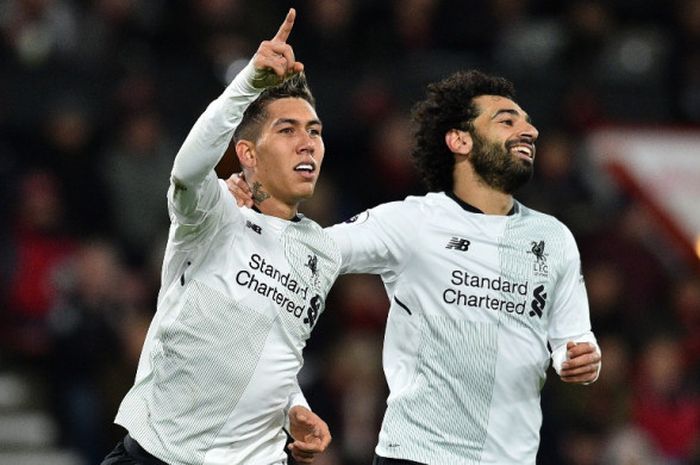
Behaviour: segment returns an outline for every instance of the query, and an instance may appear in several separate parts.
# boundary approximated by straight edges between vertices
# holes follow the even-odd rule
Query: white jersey
[[[550,361],[549,343],[555,350],[560,368],[567,340],[595,342],[590,326],[588,304],[580,267],[580,258],[573,236],[564,225],[552,217],[515,204],[512,214],[505,216],[485,215],[443,193],[432,193],[422,197],[413,197],[375,207],[345,223],[326,229],[340,246],[343,260],[340,273],[371,273],[381,275],[391,302],[384,344],[383,361],[390,393],[376,451],[379,456],[409,460],[432,465],[535,465],[541,424],[540,393]]]
[[[213,169],[223,154],[247,104],[255,98],[258,92],[247,85],[251,70],[247,68],[196,122],[176,159],[168,197],[171,226],[165,256],[157,310],[146,337],[134,385],[123,400],[116,419],[144,449],[171,465],[265,465],[285,463],[283,427],[289,407],[305,403],[295,378],[302,365],[302,349],[324,307],[326,296],[339,271],[340,257],[336,245],[317,224],[303,217],[291,222],[237,206],[222,180],[217,179]]]

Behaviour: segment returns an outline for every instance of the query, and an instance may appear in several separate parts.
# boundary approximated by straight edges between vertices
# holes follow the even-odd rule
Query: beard
[[[533,163],[513,156],[508,149],[508,142],[502,145],[489,141],[472,131],[473,146],[470,161],[477,175],[490,187],[506,194],[512,194],[529,181],[533,175]]]

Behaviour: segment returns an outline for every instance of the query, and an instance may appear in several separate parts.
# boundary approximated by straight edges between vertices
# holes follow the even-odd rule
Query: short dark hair
[[[242,139],[251,140],[257,139],[260,135],[261,125],[267,117],[267,106],[274,101],[285,98],[300,98],[306,101],[315,109],[315,99],[308,84],[304,72],[293,75],[277,86],[266,88],[248,107],[244,113],[241,121],[234,132],[234,140],[237,141]]]
[[[457,72],[442,80],[428,85],[426,98],[415,105],[412,111],[412,117],[415,125],[414,136],[415,145],[411,154],[427,186],[430,191],[451,191],[453,187],[454,154],[448,148],[444,140],[445,134],[453,128],[471,132],[473,121],[479,114],[479,110],[474,103],[474,98],[484,95],[494,95],[514,99],[515,91],[513,84],[505,78],[489,75],[476,70]]]

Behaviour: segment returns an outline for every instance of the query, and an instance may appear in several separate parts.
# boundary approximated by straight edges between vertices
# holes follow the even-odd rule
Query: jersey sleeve
[[[559,374],[562,364],[566,359],[566,345],[569,340],[577,343],[586,342],[594,344],[599,352],[600,350],[591,327],[588,301],[581,266],[580,254],[573,236],[568,229],[564,227],[566,236],[565,258],[563,262],[561,274],[557,282],[553,307],[548,329],[548,340],[552,350],[552,361],[555,369]]]
[[[419,228],[417,222],[418,210],[404,201],[384,204],[361,213],[343,223],[327,228],[328,232],[338,245],[341,255],[341,263],[340,274],[357,273],[379,274],[387,281],[395,280],[410,258],[412,244]]]
[[[295,378],[295,382],[289,395],[287,404],[284,410],[285,416],[285,426],[286,431],[290,432],[290,426],[289,411],[295,406],[302,406],[310,410],[311,409],[299,385],[297,380]]]
[[[241,121],[245,109],[260,94],[260,90],[254,88],[251,83],[255,72],[251,61],[236,77],[218,98],[211,103],[193,126],[176,156],[171,174],[170,186],[168,192],[168,204],[171,220],[194,232],[203,224],[221,198],[222,194],[214,168],[223,156],[231,141],[235,129]]]

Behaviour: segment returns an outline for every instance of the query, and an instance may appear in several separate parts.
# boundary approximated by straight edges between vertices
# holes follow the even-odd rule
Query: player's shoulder
[[[421,225],[426,223],[436,212],[436,202],[441,202],[433,193],[421,196],[409,196],[401,200],[383,203],[363,211],[338,224],[328,228],[333,232],[337,230],[350,231],[348,230],[359,231],[364,229],[371,230],[378,228],[387,231],[400,232],[404,235],[408,235],[412,232],[416,233],[421,229]]]
[[[385,214],[390,213],[404,215],[411,215],[418,214],[425,215],[435,211],[435,208],[446,203],[447,197],[442,193],[430,193],[423,195],[411,195],[406,197],[402,200],[393,201],[378,205],[370,210],[376,212],[384,213]]]
[[[549,226],[548,230],[556,232],[569,241],[575,242],[573,234],[567,225],[553,215],[536,210],[516,201],[519,214],[522,221],[548,225]]]
[[[309,239],[309,243],[317,244],[320,248],[327,247],[335,248],[335,244],[333,240],[332,228],[325,228],[315,221],[299,213],[298,217],[299,221],[292,222],[289,226],[296,236],[302,236]]]
[[[326,234],[324,229],[314,220],[300,213],[297,216],[298,221],[292,222],[292,226],[302,229],[306,229],[315,233],[322,234]]]
[[[409,205],[422,208],[431,208],[443,205],[448,205],[452,202],[445,194],[444,192],[430,192],[424,195],[412,195],[405,198],[403,202]]]

